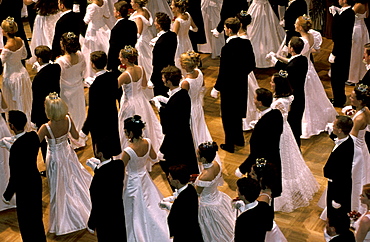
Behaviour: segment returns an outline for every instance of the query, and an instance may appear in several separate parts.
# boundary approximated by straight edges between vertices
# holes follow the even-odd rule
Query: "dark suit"
[[[55,26],[55,31],[53,40],[52,45],[52,58],[53,60],[57,58],[59,56],[63,54],[61,50],[60,41],[63,34],[67,32],[72,32],[77,36],[79,36],[81,32],[82,24],[83,21],[80,14],[71,11],[61,16],[63,17],[60,17]]]
[[[289,6],[286,10],[285,14],[284,15],[285,25],[284,29],[286,30],[287,37],[286,35],[286,42],[287,46],[290,40],[292,36],[300,36],[300,34],[299,33],[295,31],[295,27],[294,25],[296,21],[297,18],[304,15],[305,13],[307,16],[307,4],[305,0],[294,0]]]
[[[196,191],[194,187],[190,184],[187,185],[189,186],[178,195],[173,204],[167,219],[171,238],[173,235],[173,242],[187,242],[191,241],[198,242],[204,241],[203,240],[198,220],[198,196]]]
[[[244,174],[250,171],[251,166],[255,163],[257,158],[264,158],[270,163],[274,164],[277,170],[277,174],[279,175],[278,180],[272,192],[272,196],[276,197],[280,196],[282,190],[281,175],[281,169],[280,146],[280,137],[282,133],[283,129],[283,119],[282,115],[280,111],[276,109],[272,109],[272,110],[263,115],[256,124],[250,139],[250,153],[247,159],[239,167],[240,171]]]
[[[198,52],[198,44],[205,44],[206,42],[206,38],[203,18],[201,10],[201,0],[189,0],[189,4],[187,10],[187,11],[191,16],[194,22],[198,29],[198,30],[199,31],[195,32],[189,30],[189,37],[191,41],[192,45],[194,51]]]
[[[89,89],[89,106],[87,114],[87,117],[82,129],[83,133],[87,134],[91,132],[92,140],[94,151],[96,142],[109,142],[113,156],[117,155],[121,153],[121,148],[118,127],[118,113],[116,103],[117,89],[118,83],[116,77],[116,75],[111,72],[105,72],[104,74],[97,76],[95,80]]]
[[[323,169],[324,177],[333,180],[328,182],[327,197],[327,212],[329,219],[334,213],[339,212],[344,213],[344,215],[351,211],[352,182],[352,168],[354,153],[354,143],[353,139],[349,136],[347,140],[342,143],[332,152]],[[340,209],[336,209],[332,207],[332,200],[342,205]]]
[[[169,65],[174,65],[174,61],[177,44],[177,36],[173,31],[168,31],[161,35],[158,39],[153,49],[153,59],[152,57],[153,70],[151,80],[154,85],[154,95],[157,96],[159,95],[168,96],[167,94],[168,88],[164,86],[164,84],[162,80],[162,76],[161,72],[163,68],[167,67]]]
[[[248,95],[248,75],[255,67],[255,58],[251,42],[247,39],[243,39],[238,37],[231,39],[222,47],[221,54],[219,73],[216,83],[214,87],[220,92],[221,98],[221,113],[225,136],[225,143],[231,150],[236,145],[244,146],[244,139],[242,125],[242,120],[246,115]]]
[[[164,155],[166,162],[170,162],[169,165],[186,164],[191,174],[198,174],[199,172],[192,134],[190,128],[191,101],[188,92],[182,88],[181,90],[172,95],[167,103],[161,107],[159,112],[161,121],[162,129],[165,136],[162,144],[160,150]]]
[[[243,0],[224,0],[222,4],[222,7],[220,13],[220,22],[218,23],[217,30],[220,34],[224,29],[224,23],[227,18],[234,17],[242,10],[248,11],[248,5],[247,1]]]
[[[336,14],[333,18],[333,41],[334,45],[333,48],[332,53],[335,57],[334,63],[331,64],[331,82],[334,99],[334,106],[342,106],[346,103],[345,86],[345,82],[348,80],[351,55],[352,39],[353,30],[355,18],[355,14],[352,8],[348,8],[340,14]]]
[[[357,241],[355,239],[354,233],[351,231],[349,230],[344,233],[339,234],[339,236],[335,237],[329,241],[333,242],[353,242]]]
[[[297,143],[300,148],[301,143],[300,138],[302,131],[302,120],[305,107],[305,84],[308,68],[308,59],[304,56],[300,55],[300,56],[293,58],[287,65],[281,62],[277,62],[275,67],[279,70],[283,69],[288,72],[288,79],[290,83],[293,90],[294,99],[292,103],[291,108],[288,114],[288,120]]]
[[[362,79],[359,83],[360,83],[370,86],[370,68],[365,74]]]
[[[90,186],[90,195],[92,204],[92,208],[87,226],[91,229],[96,229],[99,242],[122,241],[127,241],[126,235],[125,216],[122,196],[123,190],[123,184],[125,169],[122,160],[113,160],[108,163],[94,170],[95,175]]]
[[[258,202],[257,206],[244,212],[240,214],[236,221],[235,228],[235,242],[253,241],[254,242],[265,242],[265,236],[267,231],[271,230],[273,223],[273,213],[270,212],[271,210],[270,206],[265,202]]]
[[[42,183],[40,175],[37,168],[37,157],[40,143],[37,133],[32,131],[33,132],[27,132],[16,140],[12,146],[11,145],[9,160],[10,176],[8,185],[3,195],[8,202],[16,193],[17,217],[22,238],[24,242],[46,241],[45,233],[42,218],[43,218],[42,207]]]

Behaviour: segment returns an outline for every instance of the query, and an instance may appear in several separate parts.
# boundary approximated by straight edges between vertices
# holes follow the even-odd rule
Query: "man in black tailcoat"
[[[189,3],[187,11],[191,16],[192,19],[196,26],[197,26],[198,30],[197,32],[189,31],[189,37],[191,41],[192,45],[194,51],[198,52],[198,44],[205,44],[206,42],[206,37],[205,33],[203,17],[201,9],[201,0],[189,0]]]
[[[153,53],[153,60],[152,58],[153,70],[152,75],[150,79],[154,85],[154,95],[157,96],[159,95],[168,96],[167,92],[168,88],[164,86],[161,73],[162,69],[170,65],[174,66],[174,61],[177,44],[177,36],[174,32],[170,31],[170,27],[171,21],[168,15],[160,12],[156,13],[156,17],[154,23],[158,31],[157,37],[152,40],[151,43],[154,44]]]
[[[240,21],[236,18],[228,18],[225,22],[225,34],[229,37],[221,51],[221,55],[219,73],[214,89],[211,94],[212,96],[217,98],[217,91],[219,91],[221,95],[221,114],[225,137],[225,143],[220,145],[220,148],[232,153],[234,152],[234,145],[240,146],[244,146],[244,138],[242,126],[242,119],[246,116],[248,93],[248,75],[255,67],[255,58],[251,42],[247,39],[238,38],[237,33],[240,27]]]
[[[307,16],[307,4],[305,0],[293,0],[288,6],[284,15],[284,28],[286,31],[286,44],[288,45],[289,42],[292,36],[300,36],[300,34],[299,33],[295,31],[295,23],[297,18],[304,15],[305,13]]]
[[[40,144],[37,133],[33,131],[29,132],[24,132],[24,126],[26,125],[27,121],[26,115],[22,112],[17,110],[11,110],[9,113],[9,125],[15,134],[7,144],[8,149],[10,147],[9,165],[10,169],[10,175],[9,182],[3,196],[3,201],[7,203],[16,193],[16,200],[18,223],[23,242],[46,242],[45,231],[44,231],[42,207],[42,183],[40,175],[37,168],[37,157]],[[0,142],[4,145],[4,139]]]

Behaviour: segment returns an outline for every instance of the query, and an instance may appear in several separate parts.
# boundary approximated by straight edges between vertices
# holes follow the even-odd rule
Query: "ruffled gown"
[[[95,73],[92,68],[90,62],[90,53],[96,51],[103,51],[106,53],[108,53],[109,46],[110,30],[105,22],[105,17],[109,17],[108,5],[107,1],[103,1],[103,5],[99,6],[94,3],[88,5],[84,19],[85,24],[88,24],[81,52],[82,52],[85,58],[86,63],[88,63],[86,66],[85,78],[90,77],[94,77]]]
[[[348,81],[354,83],[358,83],[358,81],[362,79],[366,72],[367,71],[364,63],[362,62],[363,58],[363,53],[364,45],[370,42],[369,39],[369,35],[367,27],[364,21],[366,17],[366,11],[364,14],[356,13],[355,16],[355,21],[353,31],[350,66],[349,77]]]
[[[234,232],[236,216],[236,212],[232,210],[231,203],[232,199],[224,193],[218,190],[218,186],[222,186],[224,182],[222,176],[221,163],[217,162],[220,166],[220,171],[218,175],[211,181],[202,181],[197,178],[194,184],[204,188],[200,196],[199,209],[198,213],[199,223],[202,232],[203,240],[206,242],[211,242],[215,241],[224,242],[229,242],[234,241]]]
[[[31,126],[30,122],[31,118],[32,98],[32,90],[31,86],[32,84],[28,73],[25,67],[22,65],[21,60],[27,58],[27,52],[23,41],[22,43],[22,47],[15,51],[4,48],[0,56],[2,62],[4,66],[2,88],[3,94],[9,110],[19,110],[25,113],[28,121],[26,125],[26,131],[31,130]]]
[[[148,151],[144,156],[138,157],[134,150],[130,147],[127,147],[123,150],[131,157],[126,167],[125,185],[123,195],[127,235],[127,241],[134,242],[148,241],[159,242],[171,241],[170,239],[167,221],[168,211],[161,209],[157,204],[162,200],[163,196],[153,182],[146,168],[150,158],[149,156],[151,144],[150,139],[145,139],[148,143]]]
[[[137,82],[133,82],[131,76],[129,72],[127,72],[130,77],[131,82],[123,85],[123,93],[120,104],[119,119],[119,130],[122,150],[129,146],[128,141],[124,131],[124,120],[135,115],[140,115],[146,127],[143,131],[143,137],[149,138],[151,141],[154,150],[157,154],[158,152],[163,140],[162,128],[156,115],[153,109],[150,104],[145,97],[143,92],[142,85],[142,76]]]
[[[191,42],[189,36],[189,31],[191,24],[191,18],[190,14],[186,12],[187,16],[188,14],[188,19],[184,20],[180,18],[176,18],[175,21],[179,22],[180,26],[177,35],[177,48],[175,54],[175,66],[179,68],[181,71],[180,57],[182,53],[193,50]]]
[[[283,28],[279,25],[279,21],[276,15],[272,9],[268,0],[254,0],[250,6],[248,10],[248,14],[250,14],[252,18],[252,22],[247,29],[247,33],[250,39],[253,49],[255,55],[256,65],[257,68],[264,68],[273,67],[274,65],[270,62],[266,60],[266,55],[271,52],[277,52],[285,36],[285,32]]]
[[[46,164],[47,176],[49,184],[50,194],[49,232],[58,235],[66,234],[86,228],[91,209],[91,204],[89,192],[89,188],[92,180],[92,177],[79,161],[77,155],[68,142],[68,133],[56,138],[55,138],[51,129],[48,124],[45,124],[52,139],[47,138],[48,146]],[[69,124],[69,132],[71,127],[71,122],[68,116]]]
[[[283,128],[283,132],[281,136],[280,143],[281,168],[282,176],[282,193],[280,197],[275,198],[274,203],[274,211],[291,212],[300,207],[308,206],[314,195],[318,191],[319,185],[304,160],[295,139],[290,126],[287,120],[287,118],[291,103],[293,100],[293,96],[275,99],[271,105],[271,108],[280,110],[284,118]]]
[[[329,123],[333,123],[337,115],[337,113],[327,96],[324,89],[320,79],[310,58],[311,49],[315,47],[315,43],[320,42],[321,40],[321,36],[315,35],[313,33],[314,39],[314,45],[310,48],[308,41],[301,37],[304,42],[304,47],[301,54],[307,57],[308,61],[308,70],[305,83],[305,108],[302,120],[302,132],[301,139],[307,139],[314,135],[317,135],[326,130]]]

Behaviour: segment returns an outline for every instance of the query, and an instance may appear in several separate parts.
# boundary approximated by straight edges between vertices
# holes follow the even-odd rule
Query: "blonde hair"
[[[299,17],[297,17],[299,26],[301,26],[305,32],[308,32],[312,27],[312,22],[310,18],[308,16],[304,15]]]
[[[148,0],[134,0],[134,2],[138,4],[141,8],[145,6],[148,2]]]
[[[120,52],[121,57],[128,59],[129,62],[131,63],[135,63],[137,59],[138,55],[138,51],[136,49],[129,45],[127,45],[123,48],[125,49],[121,49]]]
[[[59,97],[58,98],[58,94],[54,92],[55,93],[50,93],[45,99],[45,112],[48,119],[53,121],[57,121],[61,120],[65,118],[68,112],[68,107],[66,103]]]
[[[183,64],[191,69],[194,69],[199,65],[200,61],[200,54],[193,51],[187,51],[189,52],[184,52],[180,57],[182,64]]]
[[[180,13],[185,13],[187,9],[189,4],[188,1],[189,0],[173,0],[174,6],[178,8]]]
[[[370,199],[370,184],[365,184],[363,187],[363,191],[367,198]]]
[[[1,27],[4,31],[5,32],[12,37],[13,36],[18,32],[18,26],[16,22],[15,22],[13,17],[7,17],[7,19],[3,20],[1,24]]]

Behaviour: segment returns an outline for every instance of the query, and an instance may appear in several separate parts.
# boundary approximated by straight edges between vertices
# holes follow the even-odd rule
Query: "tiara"
[[[190,57],[196,57],[196,55],[197,53],[193,51],[187,51],[186,54]]]
[[[288,72],[283,70],[280,70],[279,72],[279,76],[285,78],[289,77],[288,76]]]
[[[213,148],[214,144],[213,145],[213,141],[208,141],[203,143],[202,144],[203,148],[208,149],[209,148]]]
[[[14,24],[14,17],[11,17],[9,16],[4,20],[11,24]]]
[[[133,117],[132,116],[131,120],[134,124],[135,123],[139,124],[141,122],[140,118],[139,120],[137,120]]]
[[[69,39],[76,38],[76,35],[72,32],[68,32],[66,37]]]
[[[260,168],[264,168],[267,162],[268,161],[264,158],[257,158],[256,161],[256,167]]]
[[[301,17],[306,21],[308,21],[312,19],[307,15],[305,14]]]
[[[363,93],[367,91],[368,89],[368,85],[363,84],[359,84],[357,87],[357,90]]]
[[[133,53],[134,49],[131,45],[126,45],[123,50],[125,52],[131,54]]]
[[[50,100],[54,100],[59,99],[58,93],[54,92],[53,93],[49,93],[48,97],[49,97]]]
[[[241,10],[240,15],[240,16],[245,17],[248,15],[247,11]]]

